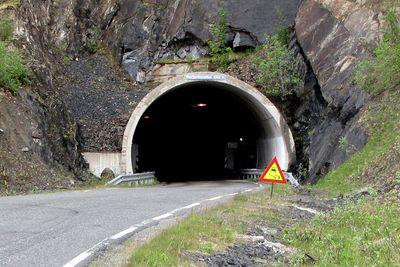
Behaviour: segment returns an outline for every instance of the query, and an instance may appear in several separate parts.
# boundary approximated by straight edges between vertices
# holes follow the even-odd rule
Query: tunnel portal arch
[[[228,75],[212,72],[202,72],[200,73],[191,73],[174,78],[158,86],[147,94],[138,104],[132,113],[125,129],[122,146],[121,157],[121,169],[123,173],[128,174],[135,173],[135,159],[133,159],[137,154],[137,148],[133,143],[134,137],[141,119],[152,104],[174,91],[183,90],[200,85],[204,87],[211,86],[228,94],[235,96],[255,117],[260,127],[261,132],[258,138],[256,147],[257,161],[256,168],[265,168],[271,159],[276,156],[283,170],[287,170],[295,160],[295,148],[293,138],[290,130],[282,115],[269,99],[256,89],[248,84]]]

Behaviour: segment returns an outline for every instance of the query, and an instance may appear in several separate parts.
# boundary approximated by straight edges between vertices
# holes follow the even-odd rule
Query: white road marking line
[[[217,200],[222,198],[222,196],[218,196],[213,198],[207,199],[210,201],[212,201]]]
[[[92,190],[85,190],[84,193],[90,192]]]
[[[193,203],[193,204],[183,207],[183,209],[189,209],[200,205],[200,203]]]
[[[133,232],[139,228],[136,227],[131,227],[125,230],[120,232],[121,233],[116,234],[109,238],[115,240],[116,240],[128,234]]]
[[[64,267],[73,267],[77,265],[91,255],[91,253],[85,252],[84,252],[80,254],[72,260],[63,266]]]
[[[310,213],[314,214],[318,214],[321,213],[313,209],[309,208],[300,207],[295,205],[292,205],[292,207],[293,207],[300,210],[309,212]]]
[[[93,247],[80,254],[76,257],[64,265],[62,267],[74,267],[86,259],[90,256],[100,247],[104,244],[107,245],[105,241],[112,240],[116,240],[136,230],[140,227],[148,224],[153,221],[157,221],[173,216],[173,212],[174,213],[181,210],[188,209],[201,205],[202,200],[201,202],[197,202],[174,210],[170,212],[153,218],[148,220],[146,220],[114,235],[109,238],[107,238],[93,246]],[[211,201],[220,199],[224,197],[224,196],[219,196],[205,200]],[[240,194],[236,192],[237,193],[232,193],[225,196],[233,196]],[[119,188],[108,188],[104,190],[116,190]],[[249,193],[253,189],[249,189],[244,191]],[[84,192],[90,191],[89,189]],[[300,207],[295,207],[298,208]]]
[[[172,213],[168,213],[152,218],[152,220],[158,221],[169,217],[173,215]]]

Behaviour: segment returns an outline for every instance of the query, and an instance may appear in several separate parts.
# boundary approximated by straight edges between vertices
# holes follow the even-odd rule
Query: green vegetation
[[[9,43],[12,40],[14,28],[11,22],[7,19],[0,18],[0,86],[11,91],[12,93],[16,93],[19,88],[24,84],[26,84],[29,82],[28,75],[28,69],[25,65],[19,52],[17,48],[12,48]]]
[[[288,49],[288,29],[283,27],[267,39],[266,44],[262,46],[260,51],[256,55],[253,61],[256,65],[259,72],[256,78],[258,83],[262,86],[263,92],[268,96],[280,97],[283,99],[294,92],[295,90],[300,88],[304,83],[301,73],[299,71],[294,52]]]
[[[14,48],[7,46],[5,42],[0,42],[0,87],[3,87],[11,91],[12,93],[16,93],[19,88],[24,84],[26,84],[29,82],[28,77],[28,70],[23,61],[18,50]]]
[[[377,95],[387,90],[396,90],[400,83],[400,22],[396,12],[396,5],[394,4],[386,10],[386,28],[382,39],[374,51],[374,57],[363,61],[359,66],[355,74],[355,80],[358,86],[363,89],[371,95]]]
[[[10,20],[6,19],[4,19],[0,17],[0,41],[3,42],[7,42],[11,40],[13,36],[14,27],[13,26]]]
[[[88,39],[87,43],[87,47],[88,51],[90,54],[94,54],[98,52],[102,49],[101,34],[100,30],[95,30],[93,34],[92,33]]]
[[[20,2],[22,1],[18,0],[3,0],[0,4],[0,11],[3,10],[7,9],[14,8],[18,7],[21,3]]]
[[[244,234],[249,224],[256,222],[268,221],[272,225],[279,225],[283,220],[288,221],[288,219],[276,212],[276,208],[271,205],[266,205],[266,199],[269,198],[269,191],[263,191],[250,195],[242,195],[236,196],[232,202],[211,209],[200,214],[194,214],[190,216],[177,225],[165,230],[159,235],[135,251],[130,260],[129,266],[144,266],[148,267],[167,266],[189,266],[189,264],[184,258],[184,254],[189,252],[209,254],[226,248],[234,242],[237,238],[236,234]],[[292,194],[290,188],[281,185],[277,185],[274,191],[274,201],[282,203],[284,196]]]
[[[358,85],[365,89],[371,94],[375,96],[363,112],[360,121],[369,134],[369,140],[366,146],[345,163],[322,179],[315,187],[324,189],[332,195],[344,194],[350,192],[356,188],[361,187],[362,183],[361,177],[372,168],[385,169],[380,173],[376,173],[374,178],[378,179],[382,173],[387,173],[392,166],[384,166],[386,161],[393,156],[394,149],[400,141],[400,93],[399,89],[400,85],[400,28],[399,19],[395,12],[395,8],[391,7],[387,9],[386,22],[387,27],[382,39],[375,51],[375,57],[369,60],[363,61],[356,71],[355,78]],[[383,176],[382,179],[388,179]],[[399,168],[398,166],[393,169]]]
[[[212,62],[216,64],[219,69],[225,69],[229,66],[230,62],[230,57],[233,53],[233,50],[227,46],[227,39],[226,37],[228,29],[228,25],[227,16],[226,12],[224,8],[220,8],[218,14],[218,23],[212,25],[211,30],[212,35],[214,40],[210,40],[208,43],[211,50]]]
[[[298,253],[297,264],[301,264],[304,257],[304,253],[306,253],[316,260],[315,266],[397,266],[400,262],[400,231],[398,215],[400,212],[400,207],[396,200],[368,199],[361,199],[355,203],[349,202],[335,208],[332,212],[328,212],[316,217],[310,222],[299,224],[285,231],[284,238],[289,245],[294,246],[301,249],[301,253]]]
[[[297,265],[303,265],[304,252],[316,260],[316,266],[400,266],[400,232],[398,215],[400,211],[397,196],[399,192],[395,189],[400,183],[400,113],[399,40],[399,20],[391,7],[386,18],[388,27],[382,40],[375,51],[375,58],[362,62],[356,73],[356,81],[373,96],[368,105],[361,114],[360,123],[367,129],[369,136],[369,140],[366,146],[345,163],[322,179],[316,185],[311,187],[324,190],[329,196],[336,196],[349,193],[366,186],[370,187],[371,196],[354,201],[347,201],[330,212],[325,213],[307,222],[296,225],[286,230],[284,237],[288,244],[299,249],[298,257],[293,258]],[[385,195],[378,195],[373,191],[387,191]],[[341,146],[346,147],[346,140],[341,140]],[[367,80],[362,83],[362,77]]]
[[[360,114],[359,123],[367,130],[369,137],[367,145],[349,160],[334,171],[328,174],[315,185],[309,186],[311,190],[320,192],[329,197],[335,197],[352,193],[366,186],[371,194],[365,197],[358,195],[338,205],[334,210],[323,213],[311,219],[296,224],[282,214],[281,210],[265,206],[266,192],[236,197],[233,202],[198,215],[194,215],[180,224],[164,232],[149,243],[136,251],[131,260],[131,266],[176,266],[189,265],[182,257],[188,252],[212,253],[224,248],[236,240],[235,235],[245,232],[247,226],[254,222],[267,221],[273,226],[284,221],[288,226],[284,231],[282,238],[286,244],[298,250],[290,258],[290,265],[301,266],[311,265],[322,266],[400,266],[400,231],[398,215],[400,211],[398,199],[400,180],[400,34],[399,19],[393,8],[389,8],[386,17],[387,27],[382,40],[374,52],[374,58],[362,62],[355,74],[357,84],[371,94],[372,98]],[[276,34],[268,39],[267,44],[250,56],[256,62],[265,78],[257,78],[266,88],[265,93],[283,97],[301,82],[295,69],[285,69],[295,65],[294,58],[287,49],[283,34]],[[354,149],[344,136],[339,139],[340,147],[347,153],[353,153]],[[276,202],[285,205],[284,195],[291,192],[281,192]],[[290,73],[289,78],[282,77],[282,73]],[[311,264],[310,257],[316,261]],[[276,81],[269,85],[270,80]],[[285,67],[283,62],[290,66]]]

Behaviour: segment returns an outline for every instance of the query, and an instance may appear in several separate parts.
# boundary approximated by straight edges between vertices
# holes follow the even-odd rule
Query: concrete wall
[[[107,153],[84,152],[83,155],[85,159],[89,164],[89,170],[95,175],[99,177],[105,168],[108,168],[112,170],[116,176],[122,173],[121,166],[121,153],[111,153],[105,152]]]

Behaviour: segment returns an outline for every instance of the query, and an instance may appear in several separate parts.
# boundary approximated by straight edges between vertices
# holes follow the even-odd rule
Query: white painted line
[[[84,193],[90,192],[92,190],[85,190]]]
[[[84,252],[80,254],[72,260],[64,265],[62,266],[65,267],[73,267],[77,265],[91,255],[91,254],[87,252]]]
[[[193,203],[193,204],[183,207],[183,209],[189,209],[200,205],[200,203]]]
[[[210,201],[212,201],[217,200],[222,198],[222,196],[218,196],[213,198],[207,199]]]
[[[233,193],[229,194],[229,196],[235,196],[239,194],[240,193]]]
[[[309,208],[300,207],[295,205],[291,205],[295,208],[303,211],[306,211],[313,214],[318,214],[321,213],[313,209]]]
[[[107,191],[114,190],[118,190],[120,188],[106,188],[105,190]]]
[[[115,240],[116,240],[128,234],[133,232],[139,228],[136,227],[131,227],[127,229],[123,231],[122,231],[119,233],[109,238]]]
[[[169,217],[173,215],[172,213],[168,213],[161,215],[157,217],[152,218],[152,220],[154,220],[158,221]]]
[[[250,192],[254,190],[252,189],[248,189],[243,192]]]

